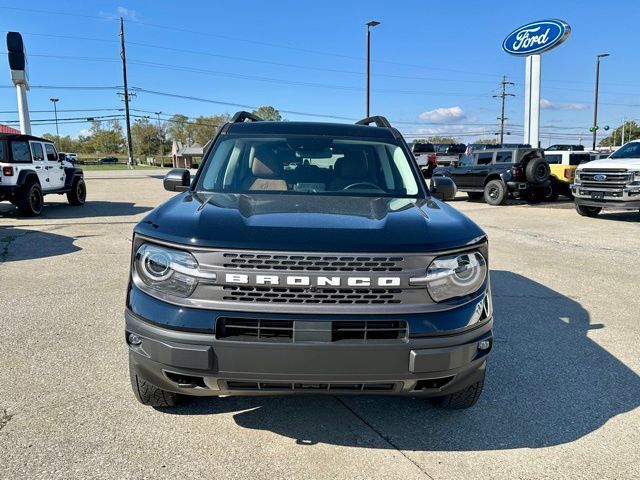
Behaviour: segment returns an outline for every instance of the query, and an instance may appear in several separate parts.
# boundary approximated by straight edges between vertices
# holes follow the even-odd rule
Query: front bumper
[[[580,185],[572,184],[571,189],[577,205],[593,207],[629,209],[640,209],[640,187],[624,188],[609,188],[605,189],[601,188],[587,187]]]
[[[492,321],[490,317],[473,328],[458,334],[411,338],[401,342],[381,344],[293,343],[269,343],[219,340],[214,333],[196,333],[164,328],[147,322],[127,309],[125,313],[127,342],[129,346],[131,364],[139,374],[151,383],[167,391],[198,396],[284,394],[299,393],[368,393],[401,394],[415,396],[437,396],[461,390],[479,380],[484,373],[486,358],[493,344]],[[130,334],[135,334],[142,342],[138,345],[131,345]],[[485,348],[478,348],[482,340]]]

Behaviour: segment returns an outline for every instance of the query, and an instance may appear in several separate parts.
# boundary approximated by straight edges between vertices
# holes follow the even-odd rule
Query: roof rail
[[[356,125],[369,125],[373,123],[378,127],[391,128],[391,125],[387,119],[383,116],[372,116],[367,118],[366,118],[356,122]]]
[[[240,123],[244,122],[248,120],[252,122],[259,121],[263,121],[263,119],[254,114],[244,111],[236,112],[230,120],[230,123]]]

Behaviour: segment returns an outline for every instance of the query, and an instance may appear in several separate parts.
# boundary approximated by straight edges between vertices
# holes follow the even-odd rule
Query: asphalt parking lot
[[[356,478],[449,479],[472,478],[640,478],[640,295],[640,214],[613,211],[594,219],[579,217],[567,201],[549,205],[493,207],[459,198],[451,202],[481,225],[489,235],[496,325],[496,340],[483,396],[474,408],[461,412],[439,411],[420,399],[345,396],[193,399],[174,411],[159,411],[138,404],[130,389],[123,332],[123,313],[132,227],[151,209],[171,195],[163,190],[159,174],[134,172],[92,173],[88,176],[88,204],[79,208],[68,207],[63,197],[52,198],[40,218],[19,218],[11,204],[0,205],[0,478]]]

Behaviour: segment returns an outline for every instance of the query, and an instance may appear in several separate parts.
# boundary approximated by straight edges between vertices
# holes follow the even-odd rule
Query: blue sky
[[[573,30],[567,42],[542,56],[542,144],[588,140],[592,114],[595,53],[611,53],[602,63],[599,117],[599,125],[619,125],[623,118],[640,118],[640,88],[636,44],[632,39],[640,12],[640,2],[622,1],[607,15],[602,1],[471,2],[411,1],[283,1],[201,2],[136,1],[0,2],[0,31],[22,31],[29,56],[30,81],[33,86],[73,86],[114,87],[122,84],[118,38],[119,16],[125,16],[130,86],[152,91],[251,106],[270,105],[286,111],[354,118],[364,117],[365,22],[374,19],[383,23],[372,31],[372,113],[388,116],[409,138],[416,134],[448,134],[464,142],[496,133],[500,104],[495,97],[503,74],[516,84],[510,90],[517,97],[508,99],[507,110],[513,142],[522,139],[524,59],[510,56],[501,51],[501,42],[508,33],[524,23],[545,18],[561,18],[570,24]],[[52,119],[50,97],[59,97],[60,118],[73,119],[86,116],[119,115],[123,105],[114,90],[49,89],[33,88],[28,96],[33,119]],[[135,115],[184,113],[193,116],[237,111],[240,107],[139,92],[131,104]],[[0,121],[16,120],[16,96],[12,88],[0,88]],[[60,124],[61,134],[78,135],[88,123]],[[0,86],[12,85],[6,60]],[[55,131],[54,125],[34,126],[34,134]],[[302,120],[314,117],[285,112],[288,120]],[[91,112],[64,112],[85,109]]]

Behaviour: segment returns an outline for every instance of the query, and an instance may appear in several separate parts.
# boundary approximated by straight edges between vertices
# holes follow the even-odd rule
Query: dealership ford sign
[[[550,19],[531,23],[520,27],[509,34],[503,42],[503,50],[510,54],[520,56],[527,56],[544,52],[553,48],[564,42],[571,32],[570,26],[565,21],[554,19]]]

